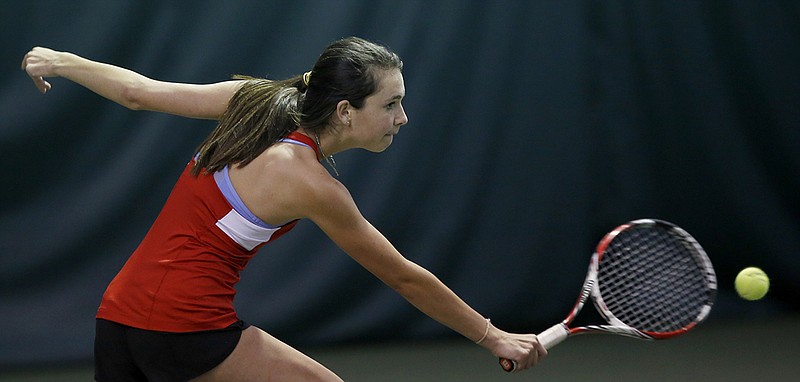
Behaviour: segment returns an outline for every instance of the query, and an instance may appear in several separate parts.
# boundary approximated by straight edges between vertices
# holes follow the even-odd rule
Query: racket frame
[[[715,273],[713,267],[704,250],[690,234],[676,225],[663,220],[653,219],[638,219],[618,226],[603,237],[599,242],[591,258],[588,271],[580,294],[574,306],[566,318],[561,322],[549,328],[537,335],[538,340],[546,349],[550,349],[572,335],[588,333],[609,333],[647,340],[665,339],[677,336],[687,332],[704,320],[710,312],[716,292],[717,284]],[[703,269],[711,295],[709,299],[692,322],[680,329],[668,332],[656,332],[639,330],[628,325],[617,318],[606,305],[600,293],[598,282],[599,265],[606,250],[611,242],[621,233],[635,226],[658,225],[677,234],[684,242],[692,247],[692,252],[697,262]],[[571,328],[569,326],[581,310],[590,297],[597,310],[610,325],[588,325]],[[501,358],[500,363],[504,370],[511,372],[515,370],[517,366],[516,361]]]

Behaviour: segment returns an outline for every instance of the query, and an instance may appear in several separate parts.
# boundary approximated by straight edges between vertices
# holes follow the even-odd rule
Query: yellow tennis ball
[[[739,272],[735,280],[735,288],[740,297],[746,300],[751,301],[758,300],[765,296],[769,289],[769,278],[760,268],[754,267],[748,267]]]

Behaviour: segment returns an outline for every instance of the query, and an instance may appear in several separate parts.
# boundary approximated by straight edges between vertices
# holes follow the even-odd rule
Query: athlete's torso
[[[270,226],[251,213],[239,197],[230,181],[227,168],[216,173],[192,176],[190,172],[194,164],[192,160],[182,173],[155,222],[141,243],[108,287],[98,310],[96,317],[143,329],[171,332],[185,332],[225,328],[238,320],[233,307],[235,288],[240,273],[262,245],[276,239],[294,227],[296,220],[280,226]],[[295,133],[289,136],[290,143],[308,145],[316,150],[316,145],[306,136]]]

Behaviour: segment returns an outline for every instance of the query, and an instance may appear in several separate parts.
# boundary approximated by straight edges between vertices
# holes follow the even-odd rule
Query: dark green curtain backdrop
[[[91,359],[95,310],[105,287],[149,228],[182,168],[214,123],[124,109],[68,81],[54,78],[52,92],[41,96],[18,66],[23,55],[36,44],[127,67],[157,79],[201,83],[219,81],[237,73],[281,78],[305,72],[328,43],[351,34],[385,43],[404,57],[407,97],[404,102],[410,121],[385,153],[349,152],[337,155],[341,177],[365,214],[406,256],[431,270],[474,307],[505,329],[539,331],[561,319],[576,297],[594,243],[615,225],[640,217],[664,218],[685,227],[706,247],[719,274],[720,295],[708,325],[724,319],[766,320],[777,315],[796,314],[800,305],[800,14],[799,1],[126,1],[87,0],[79,1],[22,1],[6,4],[0,12],[0,151],[4,168],[0,204],[0,366]],[[425,317],[343,254],[310,222],[302,222],[294,232],[262,250],[244,273],[236,306],[242,318],[297,346],[346,342],[437,338],[454,333]],[[774,286],[766,300],[750,303],[737,299],[732,287],[736,271],[754,264],[769,272]]]

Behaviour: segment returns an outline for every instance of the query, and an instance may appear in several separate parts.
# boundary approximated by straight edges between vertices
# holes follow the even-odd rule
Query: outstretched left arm
[[[45,93],[53,87],[45,78],[52,77],[63,77],[81,85],[106,98],[132,110],[148,110],[201,119],[218,119],[226,109],[229,100],[241,85],[241,81],[227,81],[210,84],[192,84],[158,81],[124,68],[90,60],[68,52],[61,52],[41,47],[35,47],[23,57],[22,67],[32,79],[40,92]]]

